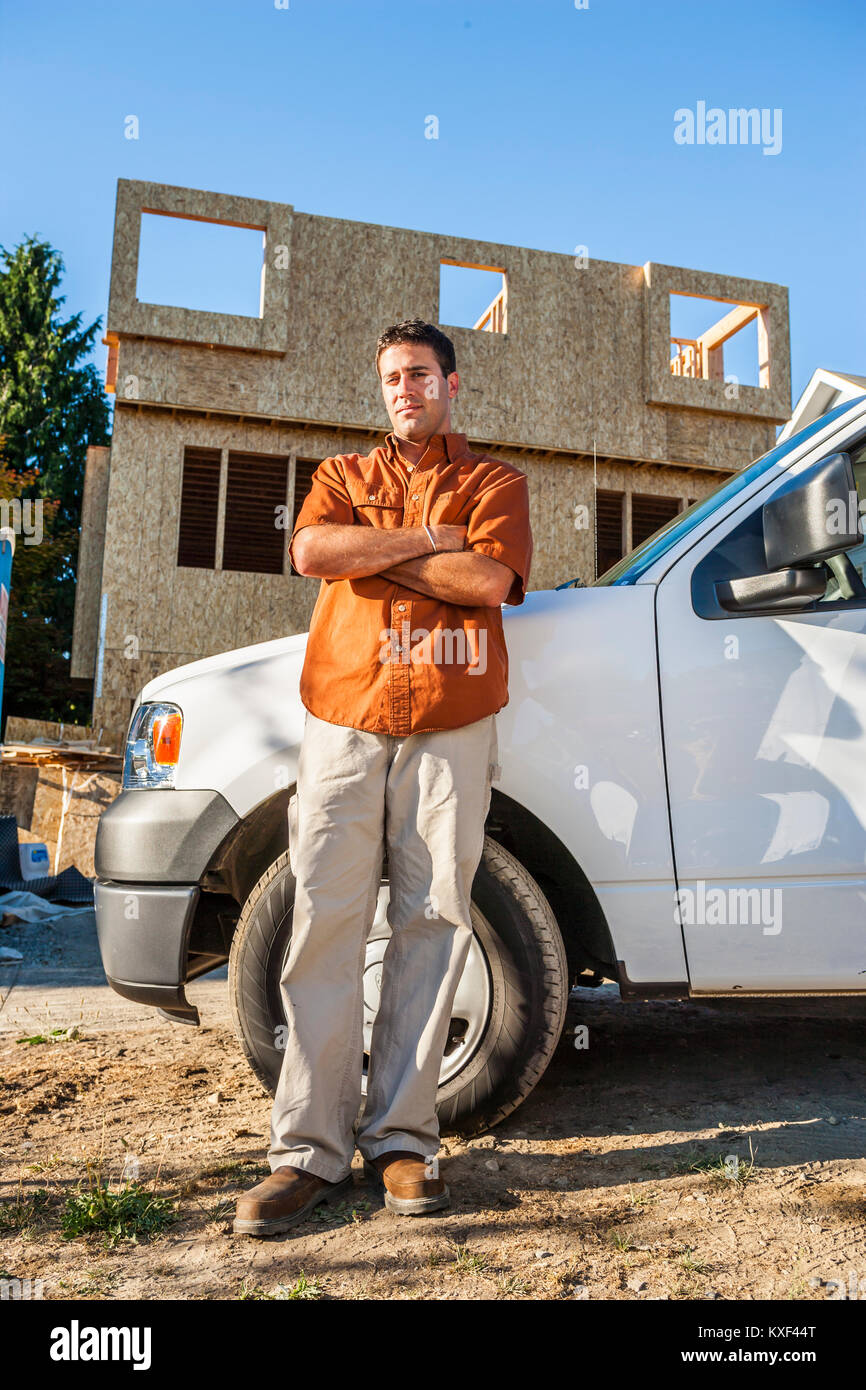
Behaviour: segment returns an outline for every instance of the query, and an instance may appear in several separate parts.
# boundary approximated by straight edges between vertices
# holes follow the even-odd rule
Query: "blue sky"
[[[581,10],[570,0],[381,3],[377,0],[220,0],[151,0],[145,5],[43,3],[27,5],[0,3],[0,117],[4,131],[0,242],[8,249],[33,232],[59,248],[66,264],[66,310],[105,322],[117,178],[139,178],[292,203],[300,211],[571,253],[584,244],[591,258],[641,264],[650,260],[782,283],[790,288],[793,397],[797,397],[817,365],[866,374],[864,172],[866,7],[856,0],[728,0],[722,5],[700,0],[592,0]],[[179,288],[170,283],[178,246],[155,229],[143,247],[142,268],[170,301],[256,313],[257,277],[232,272],[233,253],[223,229],[192,247]],[[674,112],[706,106],[782,110],[781,150],[765,156],[760,145],[676,144]],[[425,139],[425,117],[438,117],[439,139]],[[138,117],[139,139],[124,138],[125,119]],[[215,286],[232,283],[225,305],[213,304]],[[99,342],[93,358],[103,370],[106,349]]]

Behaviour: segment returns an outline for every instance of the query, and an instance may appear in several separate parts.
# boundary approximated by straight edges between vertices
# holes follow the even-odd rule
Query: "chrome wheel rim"
[[[452,1008],[450,1025],[438,1083],[440,1087],[452,1079],[467,1063],[479,1047],[489,1020],[491,1001],[490,976],[485,957],[477,937],[473,935],[464,969],[457,987]],[[386,917],[390,896],[388,883],[384,880],[379,891],[375,916],[367,944],[364,978],[364,1090],[366,1079],[373,1025],[379,1005],[382,966],[391,933]]]

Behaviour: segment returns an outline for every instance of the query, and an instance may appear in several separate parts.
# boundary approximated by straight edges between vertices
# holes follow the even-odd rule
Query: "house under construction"
[[[152,676],[201,656],[306,630],[320,582],[294,573],[287,556],[291,527],[320,459],[342,452],[370,452],[390,428],[374,366],[375,341],[384,327],[411,316],[439,324],[442,266],[484,269],[495,281],[490,302],[471,324],[440,324],[455,344],[461,384],[451,428],[528,474],[535,550],[530,588],[545,588],[578,576],[588,582],[686,505],[774,444],[776,426],[790,417],[788,299],[782,286],[652,263],[637,266],[300,213],[287,204],[122,179],[118,183],[107,327],[107,389],[117,395],[111,446],[88,450],[71,677],[94,680],[93,724],[119,750],[136,692]],[[245,316],[141,302],[136,297],[142,216],[179,218],[261,230],[264,248],[259,316]],[[699,337],[671,337],[671,308],[678,295],[717,302],[718,318]],[[725,344],[746,327],[758,339],[754,384],[732,383],[725,369]],[[279,507],[289,524],[274,526]]]

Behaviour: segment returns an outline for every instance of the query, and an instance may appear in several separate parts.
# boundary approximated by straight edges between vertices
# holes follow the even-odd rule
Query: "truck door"
[[[846,552],[857,574],[814,563],[827,585],[810,602],[810,611],[726,611],[724,579],[767,574],[763,503],[797,484],[786,474],[675,563],[657,588],[661,706],[678,893],[673,915],[682,928],[691,984],[695,992],[866,990],[866,585],[866,543]],[[857,495],[838,499],[848,511],[847,529],[866,495],[866,440],[847,445]]]

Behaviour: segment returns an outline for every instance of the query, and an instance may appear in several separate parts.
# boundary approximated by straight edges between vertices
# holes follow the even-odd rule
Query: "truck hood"
[[[177,789],[209,789],[219,791],[241,817],[262,800],[262,791],[288,787],[294,783],[306,712],[299,697],[299,684],[308,634],[300,634],[225,652],[173,669],[148,682],[140,693],[140,702],[161,700],[177,704],[183,713],[181,752],[175,780]]]
[[[262,662],[278,661],[285,656],[292,657],[299,653],[302,660],[309,634],[303,633],[218,653],[167,671],[154,678],[141,689],[138,702],[173,698],[170,694],[179,684],[214,676],[220,673]]]
[[[181,705],[192,697],[194,688],[219,682],[244,687],[267,671],[275,672],[286,681],[282,688],[282,698],[297,698],[297,685],[308,639],[307,632],[218,653],[171,669],[155,677],[141,688],[135,704],[159,700],[171,701]],[[545,623],[551,613],[575,615],[587,611],[593,600],[609,611],[610,600],[602,591],[589,589],[535,591],[527,595],[522,606],[502,608],[507,640],[518,635],[531,641],[531,626],[538,621]]]
[[[605,733],[614,741],[623,725],[634,728],[636,691],[640,690],[641,723],[656,711],[653,590],[649,585],[533,591],[519,607],[504,607],[503,615],[509,658],[509,702],[498,715],[503,776],[499,787],[551,824],[564,814],[561,779],[564,749],[574,741],[587,759],[593,742]],[[261,800],[262,788],[293,784],[306,715],[298,690],[308,634],[300,634],[209,656],[162,674],[142,687],[140,701],[163,700],[178,704],[184,716],[176,788],[219,790],[241,816]]]

